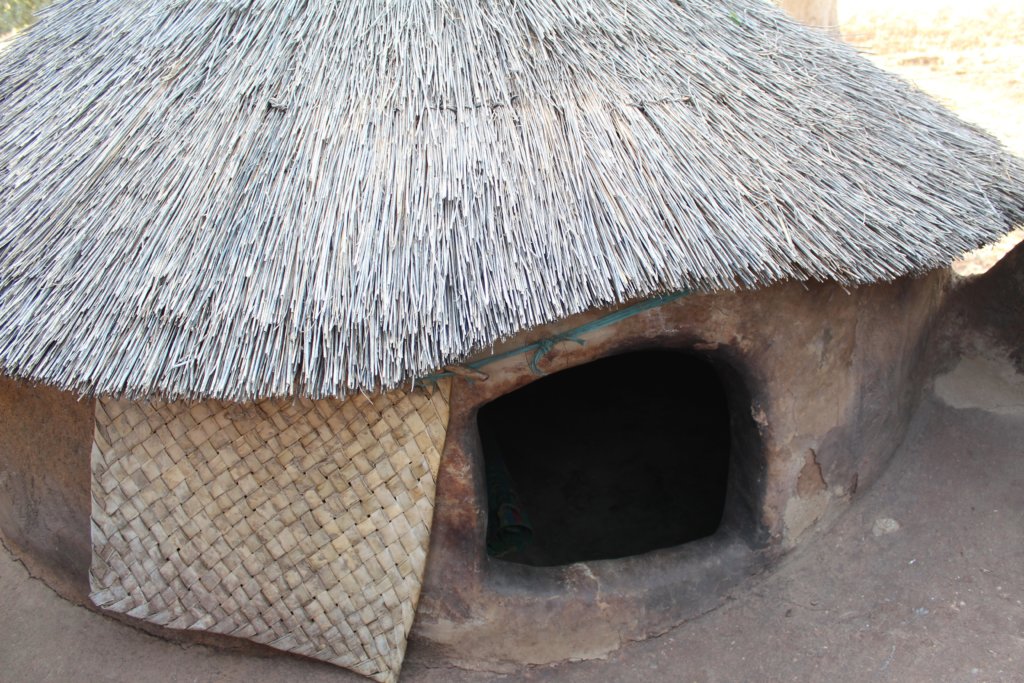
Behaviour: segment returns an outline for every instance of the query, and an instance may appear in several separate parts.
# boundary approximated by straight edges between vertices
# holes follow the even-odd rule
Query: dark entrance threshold
[[[676,351],[649,350],[608,357],[546,377],[490,402],[479,410],[478,420],[486,471],[489,515],[487,534],[488,554],[503,560],[537,566],[554,566],[592,560],[618,558],[679,545],[714,534],[722,521],[729,472],[730,420],[726,391],[714,366],[697,356]]]

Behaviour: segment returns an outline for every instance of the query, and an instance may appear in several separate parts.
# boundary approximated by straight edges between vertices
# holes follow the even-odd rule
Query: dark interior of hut
[[[725,388],[714,365],[699,356],[670,350],[644,350],[608,357],[545,377],[493,401],[479,409],[478,422],[485,464],[488,506],[487,551],[493,558],[535,566],[558,566],[584,561],[618,558],[679,545],[715,534],[723,518],[730,461],[730,411]]]

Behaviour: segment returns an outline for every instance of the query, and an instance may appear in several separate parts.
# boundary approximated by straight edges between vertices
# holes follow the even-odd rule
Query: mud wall
[[[701,354],[719,367],[730,391],[734,425],[734,458],[745,462],[741,481],[733,481],[726,513],[734,519],[712,538],[631,558],[550,568],[528,567],[490,559],[485,553],[486,507],[476,412],[481,405],[538,378],[529,363],[534,354],[518,354],[480,369],[488,376],[458,379],[453,390],[451,422],[441,469],[427,574],[414,636],[434,643],[445,659],[490,668],[503,661],[540,663],[599,656],[628,641],[656,634],[712,608],[753,573],[833,519],[857,491],[873,482],[903,439],[925,375],[920,359],[949,278],[942,271],[847,291],[834,284],[784,284],[759,291],[689,296],[585,335],[586,343],[558,342],[538,365],[547,374],[609,355],[644,348],[673,348]],[[564,333],[601,315],[587,314],[524,334],[493,350],[497,353]],[[744,506],[752,508],[753,526],[741,519]]]
[[[966,329],[989,338],[1007,349],[1017,368],[1024,373],[1024,275],[1024,241],[999,260],[985,275],[958,281],[959,285],[953,293],[943,323],[946,333],[945,350],[947,357],[954,354],[950,352],[966,342],[961,332]]]
[[[0,533],[10,549],[24,561],[31,572],[74,601],[85,603],[89,592],[88,574],[91,555],[89,518],[90,510],[90,454],[92,445],[94,403],[90,400],[78,400],[75,396],[46,387],[32,386],[0,377]]]

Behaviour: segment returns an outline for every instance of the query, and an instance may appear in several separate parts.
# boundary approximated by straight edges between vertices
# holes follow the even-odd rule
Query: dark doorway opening
[[[618,558],[674,546],[714,534],[723,519],[730,457],[730,416],[726,391],[713,364],[697,356],[668,350],[649,350],[608,357],[537,380],[482,407],[477,415],[486,471],[488,506],[487,553],[503,560],[537,566],[555,566],[590,560]]]

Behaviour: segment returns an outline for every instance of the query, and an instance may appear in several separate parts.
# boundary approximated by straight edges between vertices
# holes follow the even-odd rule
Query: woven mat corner
[[[327,661],[386,683],[397,679],[421,587],[433,513],[435,481],[447,428],[449,382],[442,381],[432,393],[395,391],[370,398],[359,395],[345,401],[264,401],[253,404],[132,402],[106,399],[97,400],[95,441],[92,458],[92,538],[91,597],[98,606],[167,627],[203,630],[250,639],[279,649]]]

